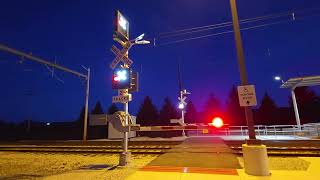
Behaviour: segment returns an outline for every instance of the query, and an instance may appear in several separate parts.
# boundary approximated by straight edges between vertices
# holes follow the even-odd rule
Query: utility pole
[[[242,42],[240,31],[238,16],[236,4],[236,0],[230,0],[231,9],[232,15],[233,26],[235,38],[236,48],[240,74],[241,84],[242,85],[248,85],[248,81],[246,67],[244,57]],[[249,143],[251,142],[255,143],[256,138],[254,126],[253,116],[251,107],[247,106],[243,108],[245,108],[245,114],[248,127],[249,135]]]
[[[269,176],[270,174],[268,163],[268,158],[266,146],[261,144],[261,140],[257,140],[256,138],[253,119],[251,106],[245,106],[245,112],[249,133],[249,139],[246,139],[246,144],[242,144],[242,148],[244,163],[244,168],[246,173],[251,175],[260,176]],[[245,63],[241,37],[238,16],[236,2],[236,0],[230,0],[230,4],[231,8],[233,25],[237,54],[238,61],[241,81],[242,86],[248,85],[248,81]]]
[[[86,141],[87,139],[87,134],[88,118],[88,106],[89,96],[90,80],[90,68],[83,68],[87,70],[86,87],[85,102],[85,112],[84,121],[83,136],[83,141]]]
[[[85,108],[84,126],[83,131],[83,141],[86,141],[87,137],[87,127],[88,111],[89,91],[90,83],[89,85],[90,75],[90,68],[87,69],[83,67],[85,69],[86,69],[88,74],[86,75],[70,69],[66,68],[55,63],[51,63],[50,61],[28,54],[6,46],[1,44],[0,45],[0,51],[4,51],[26,59],[32,61],[54,68],[70,73],[79,77],[86,79],[87,83],[86,84],[86,89]]]

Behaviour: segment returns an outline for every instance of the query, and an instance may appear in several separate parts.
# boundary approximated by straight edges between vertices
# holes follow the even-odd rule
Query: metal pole
[[[235,39],[237,54],[238,61],[240,73],[241,83],[243,85],[248,85],[248,81],[247,76],[243,50],[239,24],[238,15],[236,5],[236,1],[234,0],[230,0],[231,9],[232,15],[233,27],[234,31]],[[255,140],[256,138],[254,127],[253,116],[251,107],[245,107],[245,111],[246,119],[248,127],[249,135],[249,140]]]
[[[297,126],[299,131],[301,131],[301,124],[299,114],[297,103],[295,94],[294,89],[296,88],[292,88],[291,91],[293,105],[294,109],[295,115]]]
[[[50,62],[41,58],[36,57],[32,55],[22,52],[12,48],[8,47],[4,45],[0,44],[0,50],[5,51],[18,56],[29,59],[30,60],[43,64],[45,64],[51,67],[57,68],[57,69],[71,73],[80,77],[87,78],[87,76],[78,72],[72,70]]]
[[[181,118],[183,125],[184,123],[184,109],[181,109]],[[180,100],[182,100],[183,96],[183,92],[184,91],[180,90]],[[185,131],[184,129],[182,132],[182,136],[186,136]],[[179,102],[182,103],[182,102],[183,101]]]
[[[123,152],[126,153],[128,152],[128,136],[129,132],[124,132],[124,137],[123,148]],[[124,103],[124,110],[126,115],[125,118],[125,125],[128,126],[128,115],[129,117],[128,108],[128,102],[126,103]]]
[[[182,115],[182,122],[184,125],[184,110],[181,111]],[[185,131],[184,129],[182,132],[182,136],[186,136]]]
[[[87,71],[88,74],[87,75],[86,91],[85,104],[85,110],[84,121],[83,136],[83,141],[86,141],[87,139],[87,129],[88,113],[88,107],[89,95],[90,79],[90,68],[88,68]]]

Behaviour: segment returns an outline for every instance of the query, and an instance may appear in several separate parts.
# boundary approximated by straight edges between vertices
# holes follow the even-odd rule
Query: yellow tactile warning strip
[[[238,176],[238,173],[236,169],[223,169],[209,168],[191,167],[182,167],[164,166],[146,166],[142,168],[141,167],[140,171],[144,171],[161,172],[169,172],[188,173],[195,173],[208,174],[212,174],[229,175],[234,175]]]

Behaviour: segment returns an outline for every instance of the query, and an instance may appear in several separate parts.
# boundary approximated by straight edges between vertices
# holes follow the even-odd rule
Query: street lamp
[[[139,36],[135,38],[136,39],[129,41],[133,44],[131,45],[138,44],[149,44],[150,42],[151,41],[143,40],[143,39],[145,35],[144,33]]]
[[[256,136],[254,126],[253,115],[251,107],[247,106],[245,110],[246,119],[248,127],[249,137],[245,144],[242,145],[242,149],[244,162],[244,166],[245,172],[251,175],[266,176],[270,175],[268,167],[268,159],[266,146],[261,144],[261,141],[256,139]],[[242,41],[241,37],[240,28],[237,9],[236,0],[230,0],[231,11],[232,17],[233,26],[237,56],[239,67],[240,73],[241,85],[248,85],[248,80],[245,63],[244,58],[244,53],[242,45]]]
[[[274,80],[277,81],[282,81],[280,82],[284,83],[283,78],[282,80],[281,76],[277,75],[278,76],[274,76]]]

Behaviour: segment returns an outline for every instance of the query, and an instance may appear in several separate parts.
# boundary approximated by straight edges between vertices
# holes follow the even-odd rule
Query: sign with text
[[[126,103],[132,100],[132,98],[131,94],[128,94],[124,96],[113,96],[112,99],[112,103]]]
[[[240,106],[244,107],[247,106],[253,106],[257,105],[256,95],[255,90],[255,86],[253,85],[248,85],[244,86],[238,86],[237,88],[238,92],[239,102]]]
[[[129,95],[128,94],[128,89],[119,89],[118,91],[118,95],[121,96]]]

